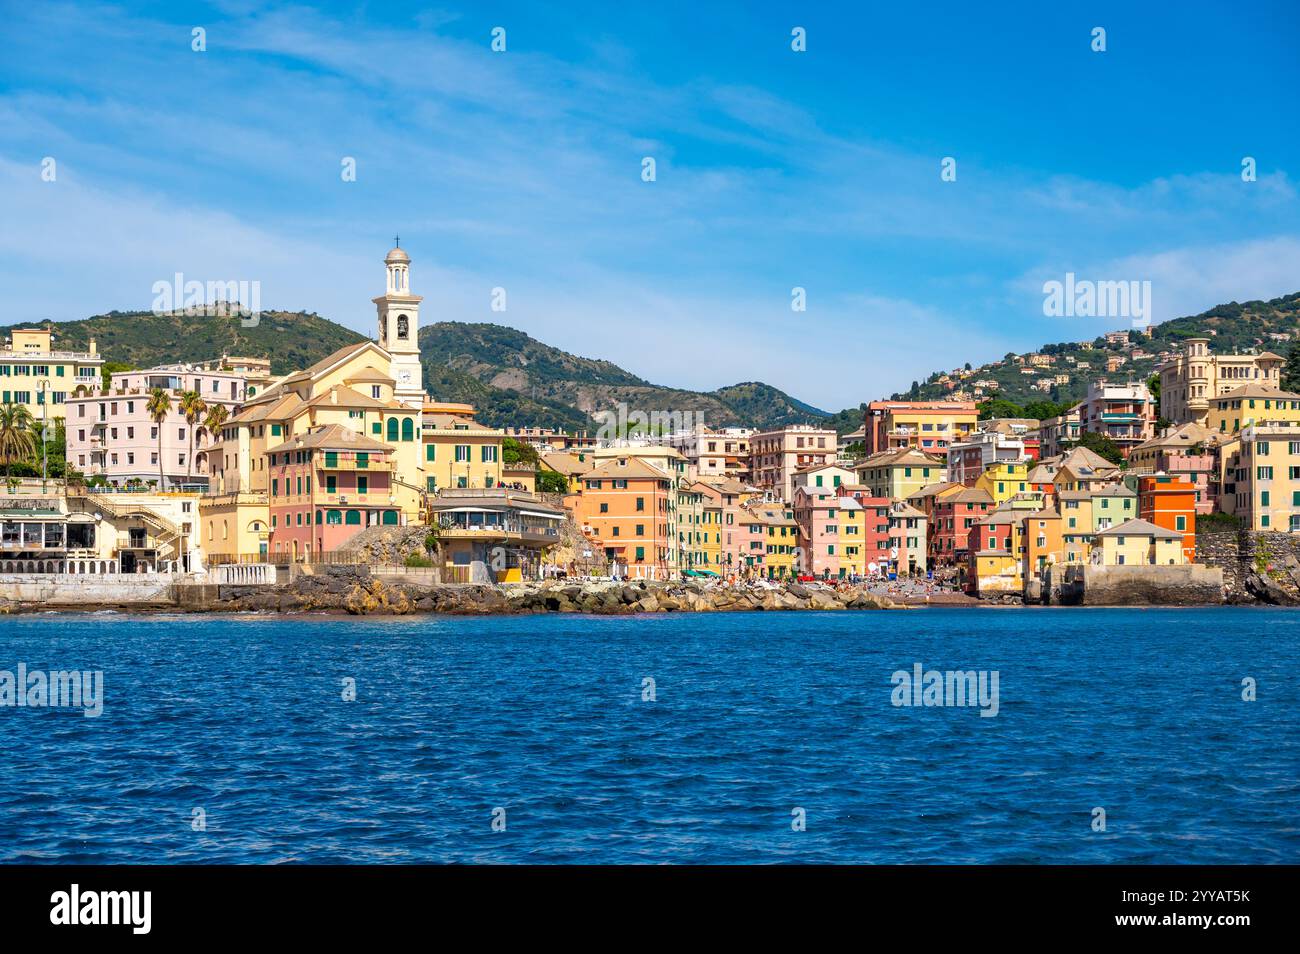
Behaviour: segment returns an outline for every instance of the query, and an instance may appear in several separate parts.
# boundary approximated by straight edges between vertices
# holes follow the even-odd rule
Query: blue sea
[[[0,670],[103,670],[103,713],[92,719],[70,709],[0,707],[0,863],[1296,863],[1300,857],[1300,612],[1249,608],[1153,609],[927,609],[906,612],[764,613],[614,617],[389,618],[43,615],[0,618]],[[978,706],[897,706],[893,673],[923,669],[998,672],[998,715],[982,716]],[[1246,678],[1255,680],[1256,701],[1242,700]]]

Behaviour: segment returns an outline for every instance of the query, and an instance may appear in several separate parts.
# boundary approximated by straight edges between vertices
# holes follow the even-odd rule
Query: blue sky
[[[309,309],[369,333],[386,250],[400,232],[427,320],[500,321],[574,353],[607,358],[658,383],[700,389],[759,379],[832,411],[901,389],[933,370],[1126,326],[1124,319],[1044,318],[1042,282],[1065,277],[1151,281],[1156,320],[1300,290],[1300,55],[1300,5],[1208,3],[1132,3],[917,4],[529,3],[320,5],[0,3],[0,324],[150,307],[156,280],[259,280],[264,308]],[[790,310],[792,287],[807,289],[807,311]],[[793,27],[807,29],[807,52],[790,50]],[[206,29],[207,52],[191,51],[191,28]],[[491,52],[491,30],[505,27],[507,52]],[[940,180],[942,158],[957,159],[957,181]],[[656,158],[657,181],[641,181],[642,157]],[[357,181],[341,180],[342,157],[357,159]],[[1106,28],[1106,53],[1089,49],[1095,26]],[[1257,182],[1241,181],[1244,156],[1257,160]],[[506,289],[507,311],[491,311],[492,288]],[[56,159],[57,181],[41,181],[41,160]]]

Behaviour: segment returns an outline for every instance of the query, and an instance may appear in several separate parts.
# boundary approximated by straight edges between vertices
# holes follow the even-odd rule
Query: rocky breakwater
[[[843,589],[795,584],[783,586],[726,586],[693,582],[667,583],[639,582],[518,584],[506,588],[506,600],[519,612],[571,612],[626,615],[638,613],[870,609],[903,609],[902,605],[859,588]]]
[[[365,566],[339,566],[311,575],[302,575],[289,584],[266,586],[223,586],[216,604],[206,608],[238,612],[344,612],[356,615],[399,615],[419,613],[444,613],[462,615],[522,614],[551,612],[626,615],[641,613],[874,609],[906,608],[886,598],[860,589],[834,589],[818,586],[725,586],[701,583],[557,581],[503,585],[436,584],[391,575],[375,576]]]

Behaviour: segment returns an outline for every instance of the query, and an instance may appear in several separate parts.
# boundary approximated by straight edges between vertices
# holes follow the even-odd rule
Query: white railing
[[[233,563],[217,565],[209,570],[209,580],[218,584],[231,585],[269,585],[277,582],[276,565],[269,563]]]

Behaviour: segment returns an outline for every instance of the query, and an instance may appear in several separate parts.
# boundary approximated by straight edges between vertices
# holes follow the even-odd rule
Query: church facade
[[[333,550],[366,526],[411,524],[423,521],[423,495],[427,489],[422,436],[422,416],[425,403],[418,342],[420,296],[410,293],[410,255],[397,246],[385,256],[386,293],[376,298],[378,339],[343,347],[310,367],[282,377],[247,402],[225,424],[218,440],[206,452],[211,485],[200,506],[202,545],[213,563],[259,554],[289,560],[310,559]]]

